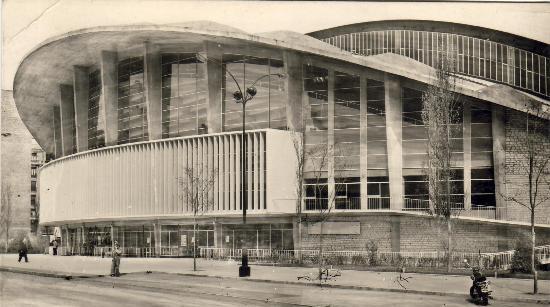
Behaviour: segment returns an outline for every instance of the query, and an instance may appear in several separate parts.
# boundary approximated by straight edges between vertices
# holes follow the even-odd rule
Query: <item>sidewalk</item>
[[[340,277],[328,282],[329,286],[342,288],[416,293],[438,295],[467,296],[471,281],[467,276],[407,273],[401,276],[409,281],[401,280],[399,273],[391,272],[382,272],[342,270]],[[0,271],[9,271],[53,277],[78,278],[104,276],[109,276],[110,272],[111,259],[94,257],[76,256],[29,255],[29,263],[18,263],[16,254],[3,255],[0,258]],[[121,273],[131,273],[148,271],[178,274],[206,276],[225,278],[238,278],[238,262],[232,261],[220,261],[197,259],[198,271],[192,272],[192,259],[186,258],[123,258],[121,262]],[[536,295],[528,294],[532,289],[532,280],[507,278],[497,279],[489,277],[493,291],[493,297],[497,300],[550,304],[550,280],[539,280],[540,293]],[[309,284],[316,283],[305,280],[297,280],[301,276],[310,276],[314,279],[318,271],[314,268],[282,267],[255,265],[251,265],[251,277],[246,279],[257,281],[266,282]]]

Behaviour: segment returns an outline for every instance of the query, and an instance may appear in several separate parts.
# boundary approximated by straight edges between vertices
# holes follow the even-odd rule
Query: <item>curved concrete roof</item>
[[[137,25],[89,28],[71,32],[45,41],[28,54],[20,64],[14,80],[14,96],[17,108],[24,122],[38,142],[47,152],[53,152],[52,106],[59,104],[59,84],[72,84],[74,65],[88,66],[96,64],[101,50],[125,50],[142,46],[145,41],[155,44],[167,44],[200,43],[206,40],[214,40],[222,46],[246,43],[251,46],[259,46],[292,50],[308,54],[330,58],[402,76],[428,84],[433,76],[433,69],[416,61],[393,54],[387,54],[370,57],[356,56],[302,34],[286,31],[254,35],[212,23],[213,28],[205,28],[206,23],[198,23],[177,26]],[[479,82],[463,80],[459,85],[458,90],[467,95],[484,99],[496,103],[514,107],[512,103],[480,95],[481,91],[486,85],[480,87]],[[548,102],[512,89],[531,100],[548,104]]]

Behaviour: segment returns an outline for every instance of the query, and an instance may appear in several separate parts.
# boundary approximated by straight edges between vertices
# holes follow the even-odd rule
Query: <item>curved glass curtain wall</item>
[[[208,133],[207,122],[207,102],[206,97],[207,93],[206,66],[203,62],[198,59],[194,53],[184,53],[176,54],[162,54],[162,137],[164,138],[195,135]]]
[[[222,113],[223,131],[234,131],[242,129],[242,105],[238,104],[234,101],[233,94],[238,88],[230,73],[234,76],[239,85],[243,91],[259,78],[261,78],[255,85],[257,92],[256,96],[246,104],[246,130],[266,128],[286,129],[286,111],[285,100],[286,98],[284,80],[276,76],[260,77],[271,74],[284,74],[283,61],[279,59],[269,58],[262,58],[236,54],[223,54],[222,63],[222,88],[223,102]]]
[[[547,97],[550,97],[550,59],[534,53],[491,41],[460,35],[446,33],[406,30],[387,30],[344,34],[326,38],[320,40],[349,52],[365,56],[375,55],[385,53],[394,53],[408,57],[433,67],[442,52],[450,52],[456,60],[456,71],[463,74],[507,84]]]

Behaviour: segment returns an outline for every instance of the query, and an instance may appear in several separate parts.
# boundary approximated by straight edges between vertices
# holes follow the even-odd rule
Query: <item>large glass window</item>
[[[402,121],[403,125],[402,136],[403,164],[403,170],[405,189],[405,207],[408,209],[416,209],[425,208],[429,199],[428,180],[425,169],[428,164],[428,136],[426,127],[422,117],[423,104],[422,99],[422,92],[413,89],[402,88]],[[461,207],[463,203],[463,170],[460,168],[463,167],[463,110],[461,106],[455,111],[457,115],[452,120],[449,137],[451,154],[451,165],[453,168],[451,171],[451,198],[456,207]]]
[[[106,146],[105,145],[104,132],[102,128],[105,127],[105,122],[103,106],[99,103],[101,95],[101,83],[100,70],[95,70],[89,74],[88,101],[88,148],[92,149]]]
[[[207,123],[207,106],[206,102],[207,88],[205,66],[203,62],[197,59],[196,54],[162,54],[162,132],[163,138],[203,134],[208,132]]]
[[[224,54],[222,67],[223,71],[222,94],[223,92],[223,123],[224,131],[233,131],[242,129],[242,105],[235,102],[233,94],[239,87],[244,91],[256,81],[255,86],[257,93],[254,98],[247,103],[246,108],[246,129],[254,129],[269,128],[286,129],[285,85],[283,79],[273,74],[283,74],[283,61],[279,59],[269,58],[263,58],[234,54]],[[232,76],[237,79],[233,80]]]
[[[471,159],[472,163],[471,178],[471,200],[472,208],[478,207],[495,206],[495,188],[493,174],[493,151],[492,128],[492,113],[489,105],[473,102],[471,108]]]
[[[143,141],[148,139],[147,108],[145,101],[144,90],[144,74],[143,57],[133,57],[120,62],[118,68],[118,144]]]
[[[336,187],[335,185],[336,198],[335,209],[361,209],[360,198],[360,77],[336,71],[334,78],[334,163]]]
[[[327,142],[328,118],[328,70],[310,65],[304,65],[303,69],[304,81],[304,90],[307,96],[304,107],[305,127],[304,135],[305,139],[305,152],[306,156],[304,168],[305,178],[315,178],[320,177],[327,178],[327,174],[328,166],[327,162],[328,146]]]
[[[387,170],[388,166],[387,155],[386,120],[385,103],[385,95],[384,82],[368,79],[367,82],[367,143],[367,167],[369,176],[387,176]]]

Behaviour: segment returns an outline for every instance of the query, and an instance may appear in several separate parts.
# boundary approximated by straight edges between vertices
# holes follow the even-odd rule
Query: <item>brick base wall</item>
[[[331,218],[330,221],[341,221],[360,222],[360,234],[354,235],[337,235],[325,234],[323,238],[323,245],[325,250],[366,250],[366,243],[371,241],[376,243],[379,251],[386,252],[392,251],[392,246],[399,245],[399,251],[404,252],[436,251],[445,249],[447,242],[447,225],[431,217],[391,215],[362,215],[360,216],[339,216]],[[530,228],[526,226],[496,224],[478,221],[453,220],[452,226],[453,232],[453,250],[457,252],[495,252],[513,249],[519,240],[530,240]],[[302,233],[302,249],[318,249],[319,235],[309,235],[306,225]],[[537,230],[537,245],[550,244],[550,229],[541,229]],[[399,223],[398,234],[392,233],[396,230],[395,223]]]

